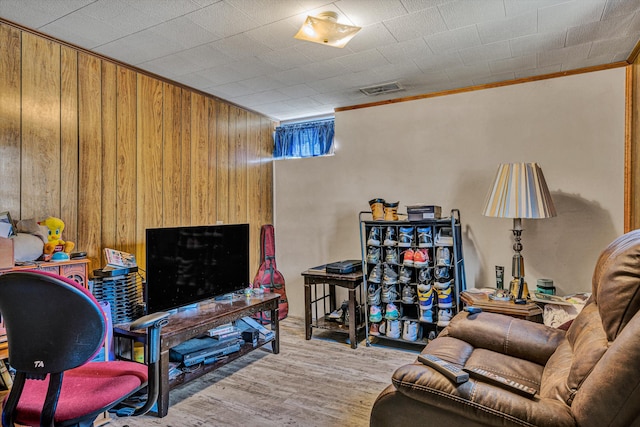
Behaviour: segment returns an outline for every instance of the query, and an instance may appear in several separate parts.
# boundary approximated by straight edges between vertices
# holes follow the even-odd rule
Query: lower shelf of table
[[[332,331],[344,333],[349,334],[349,324],[347,324],[331,320],[328,320],[327,315],[323,318],[319,319],[314,319],[311,325],[312,328]],[[359,325],[357,325],[356,330],[358,332],[364,330],[365,326],[364,322]]]
[[[246,344],[242,345],[239,351],[229,354],[223,359],[207,365],[202,364],[198,364],[188,368],[190,371],[183,371],[182,373],[169,377],[169,388],[172,389],[212,371],[217,369],[251,352],[259,349],[275,341],[275,338],[267,341],[260,338],[256,347],[251,344]]]

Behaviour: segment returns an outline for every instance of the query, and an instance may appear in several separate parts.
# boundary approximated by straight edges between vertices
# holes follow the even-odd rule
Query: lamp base
[[[514,278],[510,283],[510,288],[509,292],[511,296],[514,300],[529,299],[530,295],[529,294],[528,286],[526,282],[523,278]]]

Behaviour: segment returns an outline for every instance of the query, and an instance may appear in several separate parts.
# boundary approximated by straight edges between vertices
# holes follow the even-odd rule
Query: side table
[[[361,271],[344,274],[337,274],[327,273],[325,267],[321,266],[307,270],[301,273],[304,278],[305,294],[305,331],[306,339],[310,340],[312,336],[312,328],[324,329],[348,334],[351,348],[357,348],[357,335],[359,331],[364,329],[364,319],[363,292],[363,275]],[[348,312],[349,318],[348,331],[345,326],[334,321],[328,320],[328,314],[336,309],[336,286],[348,289]],[[361,319],[356,314],[356,306],[360,307]],[[355,292],[359,293],[357,300]]]
[[[530,301],[525,304],[516,304],[512,301],[498,301],[492,300],[487,296],[494,290],[486,288],[482,290],[478,289],[465,291],[461,293],[461,299],[464,304],[468,305],[472,305],[480,308],[484,311],[502,314],[531,321],[538,323],[543,323],[543,310],[535,303]]]

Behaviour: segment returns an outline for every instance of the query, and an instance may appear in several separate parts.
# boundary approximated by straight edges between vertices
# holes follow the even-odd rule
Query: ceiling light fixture
[[[307,41],[318,43],[335,47],[342,48],[360,31],[361,27],[347,25],[338,23],[338,13],[329,11],[318,14],[318,16],[307,16],[306,20],[294,38]]]

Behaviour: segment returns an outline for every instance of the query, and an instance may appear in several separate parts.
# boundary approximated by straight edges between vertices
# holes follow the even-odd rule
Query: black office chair
[[[159,334],[161,329],[168,321],[169,313],[162,312],[148,315],[134,322],[130,329],[147,329],[147,344],[148,365],[127,361],[91,362],[103,346],[107,322],[105,315],[96,299],[84,288],[72,280],[58,275],[36,270],[27,270],[0,275],[0,310],[7,333],[10,366],[16,370],[13,386],[5,402],[2,414],[2,426],[12,426],[16,423],[27,425],[54,426],[91,426],[97,417],[147,387],[147,401],[131,407],[123,414],[130,415],[142,415],[152,408],[158,397]]]

